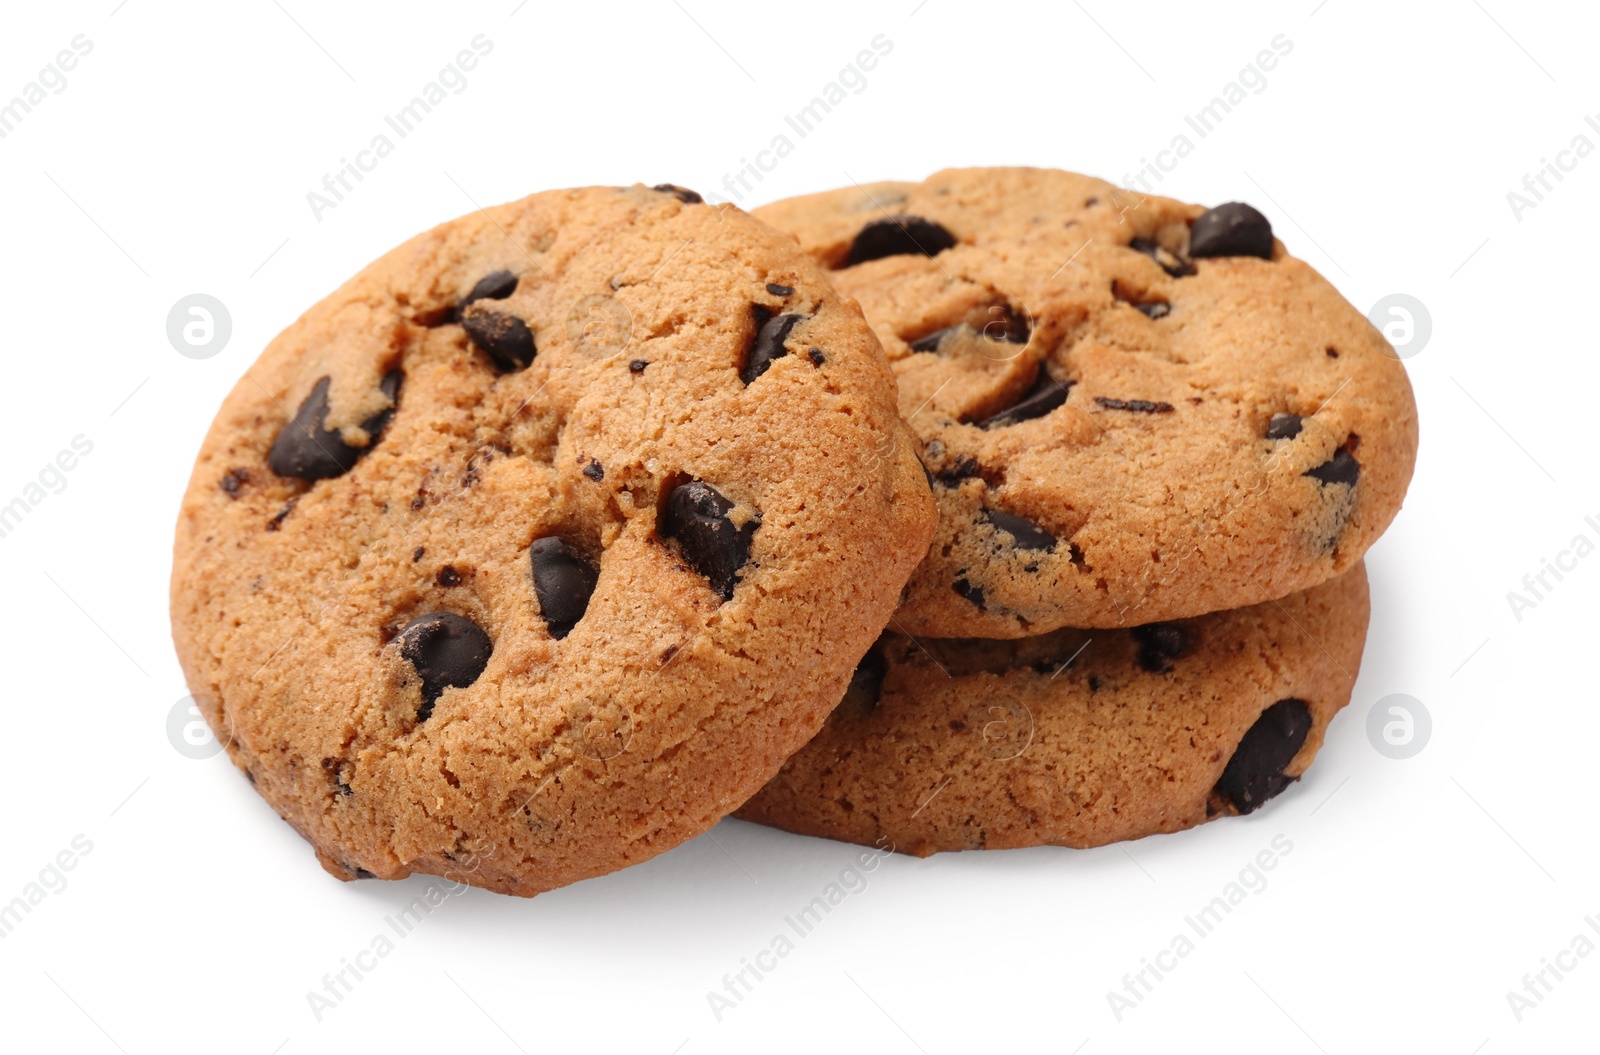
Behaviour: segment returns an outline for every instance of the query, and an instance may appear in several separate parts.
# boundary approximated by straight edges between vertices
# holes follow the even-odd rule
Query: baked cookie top
[[[823,723],[926,550],[935,514],[914,444],[896,416],[894,381],[872,330],[789,239],[732,207],[711,207],[680,187],[553,191],[468,215],[413,238],[369,266],[279,335],[233,389],[204,440],[178,520],[171,597],[175,644],[190,685],[217,734],[263,796],[315,846],[325,867],[340,877],[439,874],[525,896],[645,859],[699,833],[752,793]]]
[[[1365,567],[1359,565],[1330,582],[1279,601],[1172,623],[1120,630],[1060,630],[1034,638],[1009,641],[912,639],[889,633],[867,655],[828,724],[737,816],[795,832],[893,848],[922,856],[945,850],[1059,845],[1083,848],[1191,827],[1217,816],[1252,812],[1302,775],[1323,741],[1330,718],[1348,702],[1363,650],[1369,611]]]
[[[1063,627],[1125,627],[1253,604],[1317,585],[1352,566],[1395,517],[1412,473],[1417,443],[1417,413],[1405,371],[1382,336],[1310,266],[1288,255],[1261,214],[1237,202],[1211,209],[1125,191],[1101,180],[1053,170],[1004,168],[944,171],[921,183],[878,183],[773,203],[755,215],[794,234],[845,295],[859,301],[885,346],[899,381],[900,407],[936,480],[941,524],[895,621],[907,634],[1016,638]]]

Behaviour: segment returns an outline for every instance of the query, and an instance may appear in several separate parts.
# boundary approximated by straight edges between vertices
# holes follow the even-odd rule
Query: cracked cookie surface
[[[756,215],[794,234],[843,294],[859,301],[886,348],[899,382],[900,405],[934,477],[941,517],[932,549],[895,617],[904,632],[939,637],[1021,638],[1063,627],[1131,626],[1253,604],[1317,585],[1353,566],[1396,515],[1412,472],[1417,446],[1417,413],[1405,371],[1381,335],[1323,278],[1274,240],[1266,216],[1241,203],[1204,208],[1129,192],[1097,179],[1050,169],[945,170],[920,183],[880,183],[780,201],[756,210]]]
[[[869,326],[790,240],[732,207],[711,207],[680,187],[551,191],[442,224],[380,258],[276,337],[227,398],[201,447],[177,526],[171,596],[175,644],[191,689],[219,739],[268,802],[313,844],[324,867],[341,878],[435,873],[526,896],[645,859],[699,833],[755,791],[821,724],[894,607],[931,534],[935,512],[913,442],[896,417],[894,380]]]
[[[1131,629],[1059,631],[1022,640],[944,640],[888,634],[868,653],[827,725],[737,816],[793,832],[897,849],[922,856],[941,851],[1055,845],[1084,848],[1192,827],[1215,817],[1253,812],[1302,776],[1321,745],[1330,720],[1349,701],[1366,637],[1369,603],[1364,565],[1310,590],[1253,607]]]

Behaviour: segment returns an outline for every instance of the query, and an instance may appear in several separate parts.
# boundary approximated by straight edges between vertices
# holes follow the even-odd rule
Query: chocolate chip
[[[591,459],[589,463],[582,471],[584,475],[595,482],[599,482],[603,480],[605,475],[603,466],[597,460]]]
[[[823,352],[819,349],[815,348],[811,348],[808,352],[808,356],[815,366],[819,367],[825,364],[826,358]]]
[[[981,473],[981,467],[976,457],[968,453],[962,453],[957,455],[953,461],[938,473],[938,479],[948,486],[958,486],[961,480],[977,476]]]
[[[692,190],[668,183],[663,183],[652,187],[651,189],[660,192],[672,194],[684,203],[691,204],[703,203],[703,199],[700,194]]]
[[[1139,303],[1131,304],[1134,308],[1153,320],[1163,318],[1169,315],[1171,311],[1170,303],[1163,301]]]
[[[982,514],[983,518],[997,529],[1012,536],[1013,544],[1016,549],[1027,551],[1050,551],[1057,542],[1056,536],[1033,522],[1002,510],[992,509],[983,509]]]
[[[560,538],[546,537],[534,541],[530,547],[530,560],[535,591],[541,614],[553,639],[564,639],[583,616],[597,583],[599,571]]]
[[[508,270],[496,270],[482,277],[460,302],[458,307],[462,309],[479,300],[499,300],[507,298],[515,291],[519,280],[516,274]]]
[[[249,482],[251,478],[248,470],[236,468],[226,472],[219,482],[219,487],[232,498],[236,498],[241,487]]]
[[[940,345],[947,336],[960,330],[962,326],[955,326],[938,330],[910,342],[910,346],[913,352],[924,353],[936,353]]]
[[[798,314],[787,313],[771,317],[764,317],[768,312],[758,304],[755,308],[758,329],[740,376],[747,386],[767,371],[775,359],[788,355],[788,351],[784,344],[790,332],[804,317]]]
[[[1174,411],[1175,407],[1171,403],[1142,400],[1125,400],[1103,397],[1096,397],[1095,402],[1106,409],[1121,410],[1144,413],[1169,413]]]
[[[273,532],[280,530],[282,524],[294,509],[298,500],[298,495],[288,499],[284,506],[267,523],[266,530]]]
[[[1206,258],[1240,256],[1252,256],[1271,260],[1274,240],[1270,223],[1259,211],[1244,203],[1233,202],[1218,206],[1203,213],[1191,225],[1189,255],[1193,258]]]
[[[793,287],[776,283],[768,283],[766,286],[767,291],[775,296],[784,297],[791,296],[794,292]]]
[[[1057,381],[1042,367],[1033,386],[1020,401],[978,422],[978,427],[986,430],[1013,425],[1023,421],[1045,416],[1065,403],[1074,381]]]
[[[534,359],[536,352],[534,336],[525,322],[513,315],[494,311],[478,305],[472,305],[462,312],[462,324],[473,344],[487,355],[502,372],[511,372],[526,368]]]
[[[438,569],[435,578],[436,583],[441,587],[450,588],[460,585],[462,578],[459,572],[450,565],[444,565]]]
[[[376,445],[393,412],[393,405],[361,422],[361,428],[368,433],[369,441],[365,447],[353,447],[344,443],[339,432],[325,429],[330,378],[323,376],[300,405],[293,418],[279,433],[268,455],[268,466],[279,476],[316,480],[337,477],[347,472]],[[402,376],[398,371],[392,371],[384,376],[379,388],[392,403],[396,400]]]
[[[974,605],[981,611],[986,611],[985,594],[982,587],[971,583],[966,578],[960,578],[953,583],[953,587],[956,592]]]
[[[1172,660],[1179,658],[1188,651],[1190,643],[1187,631],[1181,626],[1174,624],[1150,624],[1134,628],[1133,635],[1139,646],[1137,661],[1140,668],[1153,673],[1169,673],[1172,669]]]
[[[934,489],[934,476],[923,461],[920,455],[916,455],[919,465],[923,472],[930,492]]]
[[[425,553],[425,548],[422,546],[417,546],[414,550],[412,556],[412,562],[414,563],[419,561]]]
[[[983,326],[981,333],[983,337],[992,341],[1026,345],[1031,335],[1031,324],[1026,314],[1019,314],[1008,305],[1001,305],[990,309],[994,317]]]
[[[446,688],[470,686],[486,668],[493,646],[488,636],[471,620],[451,612],[433,612],[413,619],[398,634],[401,656],[413,666],[421,680],[422,702],[417,715],[417,722],[428,720],[435,704]]]
[[[738,572],[748,562],[753,534],[759,526],[759,518],[753,518],[737,528],[727,515],[734,505],[711,486],[699,481],[692,481],[675,487],[667,499],[661,523],[661,535],[675,541],[690,566],[708,579],[712,588],[726,600],[730,599],[738,582]]]
[[[648,361],[640,359],[633,359],[628,366],[630,372],[637,374],[643,372],[648,365]]]
[[[1129,248],[1149,256],[1158,263],[1170,277],[1185,277],[1197,274],[1197,269],[1189,262],[1172,253],[1150,239],[1136,238],[1129,243]]]
[[[1270,419],[1266,433],[1266,438],[1276,440],[1291,439],[1299,435],[1302,430],[1302,417],[1291,413],[1277,413]]]
[[[377,878],[374,872],[358,866],[355,870],[355,876],[357,880],[364,880]]]
[[[1308,704],[1301,699],[1289,698],[1277,702],[1267,709],[1244,735],[1215,787],[1216,792],[1231,801],[1241,814],[1250,813],[1281,792],[1296,778],[1287,777],[1284,771],[1303,746],[1312,727],[1312,719]]]
[[[847,267],[894,255],[919,254],[931,257],[942,251],[953,247],[956,243],[954,236],[940,224],[920,217],[902,214],[873,220],[864,226],[853,241],[845,265]]]
[[[1360,467],[1354,456],[1342,448],[1328,461],[1321,465],[1307,471],[1303,475],[1314,478],[1324,484],[1344,484],[1353,486],[1357,483]]]
[[[888,663],[876,643],[863,657],[853,674],[841,703],[862,711],[873,711],[881,699],[882,688],[888,669]]]
[[[1031,325],[1025,315],[1020,315],[1008,306],[1002,305],[990,309],[994,317],[979,330],[966,323],[938,330],[909,342],[913,352],[930,353],[937,352],[944,340],[954,334],[965,332],[995,342],[1027,345],[1031,334]]]

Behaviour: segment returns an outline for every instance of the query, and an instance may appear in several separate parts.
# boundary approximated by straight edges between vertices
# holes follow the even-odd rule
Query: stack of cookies
[[[172,593],[174,637],[191,690],[235,763],[339,878],[433,873],[525,896],[641,861],[698,834],[729,813],[786,829],[924,854],[947,849],[1103,844],[1255,810],[1305,771],[1352,686],[1368,622],[1362,554],[1397,512],[1415,460],[1416,413],[1404,372],[1380,335],[1311,268],[1287,255],[1260,213],[1239,203],[1207,210],[1048,170],[981,168],[794,199],[748,214],[671,185],[548,192],[446,223],[385,255],[277,337],[227,399],[202,447],[178,522]]]

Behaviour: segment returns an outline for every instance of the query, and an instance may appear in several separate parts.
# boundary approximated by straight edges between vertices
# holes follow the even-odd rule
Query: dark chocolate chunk
[[[598,460],[590,459],[589,463],[582,471],[586,477],[596,482],[601,482],[604,478],[604,468]]]
[[[1197,274],[1197,269],[1189,262],[1168,251],[1152,240],[1135,237],[1129,244],[1129,248],[1149,256],[1158,263],[1170,277],[1185,277]]]
[[[959,578],[953,584],[953,588],[961,596],[972,603],[981,611],[986,611],[985,594],[982,587],[971,583],[965,578]]]
[[[1302,429],[1302,417],[1291,413],[1277,413],[1270,419],[1265,438],[1277,440],[1282,439],[1291,439],[1299,435]]]
[[[546,537],[534,541],[530,547],[530,558],[534,588],[541,614],[552,637],[558,640],[565,638],[583,616],[598,581],[598,569],[562,540],[555,537]]]
[[[527,324],[516,316],[491,310],[480,305],[472,305],[462,311],[462,324],[473,344],[487,355],[502,372],[511,372],[526,368],[533,360],[536,354],[535,339]]]
[[[463,579],[460,574],[452,565],[444,565],[439,568],[435,577],[436,582],[440,587],[450,588],[460,585]]]
[[[808,353],[808,356],[815,366],[819,367],[825,364],[826,358],[823,352],[819,349],[815,348],[811,348]]]
[[[853,674],[841,703],[863,712],[869,712],[876,708],[881,698],[882,688],[888,669],[887,660],[875,643],[863,657]]]
[[[1284,771],[1303,746],[1312,727],[1312,717],[1307,702],[1290,697],[1277,702],[1267,709],[1244,735],[1215,787],[1216,792],[1231,801],[1241,814],[1250,813],[1281,792],[1295,779],[1285,775]]]
[[[754,532],[759,526],[759,518],[753,518],[737,528],[727,515],[734,505],[711,486],[699,481],[692,481],[675,487],[668,497],[662,517],[661,535],[675,541],[690,566],[708,579],[712,588],[726,600],[730,599],[738,582],[738,572],[748,561]]]
[[[1013,544],[1016,549],[1028,551],[1050,551],[1057,542],[1056,536],[1033,522],[1002,510],[992,509],[984,509],[981,514],[985,520],[999,530],[1012,536]]]
[[[768,283],[766,286],[767,291],[775,296],[784,297],[791,296],[794,292],[793,287],[788,286],[776,283]]]
[[[1027,344],[1031,334],[1031,326],[1026,315],[1020,315],[1008,306],[998,306],[990,310],[995,316],[978,331],[966,323],[940,329],[909,342],[913,352],[932,353],[939,351],[941,344],[952,335],[963,332],[998,343]]]
[[[479,300],[499,300],[507,298],[515,291],[519,280],[516,274],[508,270],[496,270],[482,277],[461,301],[458,307],[462,309]]]
[[[294,509],[298,500],[298,496],[291,496],[283,507],[269,520],[266,526],[266,530],[273,532],[280,530],[282,524]]]
[[[1172,670],[1172,661],[1182,656],[1189,648],[1189,638],[1186,630],[1177,624],[1151,624],[1134,628],[1133,635],[1139,646],[1137,661],[1140,668],[1153,673],[1166,673]]]
[[[1095,402],[1106,409],[1130,411],[1144,413],[1169,413],[1174,411],[1175,407],[1171,403],[1142,400],[1124,400],[1097,396]]]
[[[1169,302],[1161,301],[1153,301],[1155,302],[1137,303],[1131,304],[1134,308],[1153,320],[1163,318],[1170,314],[1171,307]]]
[[[692,190],[668,183],[663,183],[652,187],[651,189],[660,192],[673,194],[683,202],[689,204],[703,203],[703,199],[700,194]]]
[[[960,330],[962,326],[955,326],[938,330],[910,342],[910,346],[913,352],[924,353],[934,353],[938,351],[940,345],[945,337]]]
[[[747,386],[767,371],[775,359],[788,355],[788,350],[784,345],[791,330],[804,318],[800,314],[789,313],[763,318],[768,312],[760,306],[755,306],[758,328],[740,377]]]
[[[1244,203],[1232,202],[1215,207],[1202,214],[1191,225],[1189,255],[1193,258],[1208,258],[1238,256],[1252,256],[1271,260],[1273,239],[1270,223],[1259,211]]]
[[[1033,387],[1016,403],[976,423],[979,428],[986,430],[1013,425],[1023,421],[1045,416],[1065,403],[1073,382],[1055,380],[1045,369],[1041,368]]]
[[[1328,461],[1321,465],[1307,471],[1303,475],[1314,478],[1324,484],[1344,484],[1353,486],[1357,483],[1360,467],[1355,457],[1346,450],[1341,449]]]
[[[316,480],[337,477],[348,471],[377,444],[393,413],[393,406],[375,414],[361,423],[361,428],[368,433],[369,441],[365,447],[353,447],[344,443],[339,432],[325,429],[330,378],[323,376],[300,405],[293,418],[279,433],[268,455],[268,466],[279,476]],[[402,376],[398,370],[384,375],[380,388],[393,404],[397,396]]]
[[[848,267],[889,256],[907,254],[919,254],[931,257],[956,245],[956,239],[948,230],[939,224],[921,217],[903,214],[880,218],[867,223],[855,237],[844,266]]]
[[[628,365],[630,372],[637,374],[643,372],[648,365],[648,361],[640,359],[633,359]]]
[[[471,620],[451,612],[432,612],[413,619],[398,634],[401,656],[413,666],[421,680],[422,702],[417,715],[417,722],[428,720],[435,704],[446,688],[470,686],[486,667],[492,651],[492,644],[488,636]]]
[[[977,476],[981,473],[981,467],[975,456],[968,453],[961,453],[956,456],[953,461],[938,473],[938,479],[947,486],[958,486],[961,480]]]

